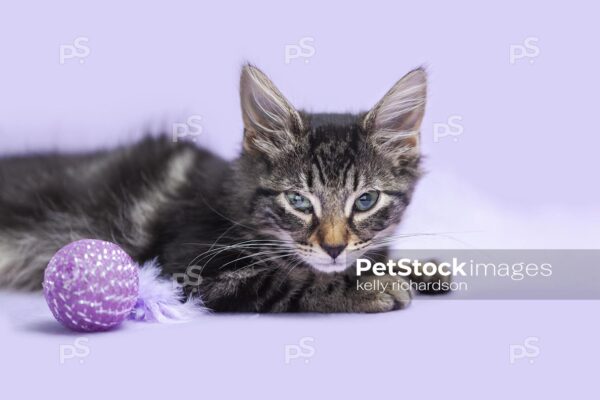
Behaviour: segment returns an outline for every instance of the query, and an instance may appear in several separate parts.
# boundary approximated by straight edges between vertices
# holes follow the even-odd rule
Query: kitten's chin
[[[356,258],[353,253],[352,255],[343,252],[334,262],[331,258],[324,256],[319,256],[303,257],[304,261],[309,265],[316,270],[327,273],[331,273],[340,272],[345,270],[349,268],[354,262]]]
[[[339,272],[343,271],[349,267],[348,265],[341,263],[316,263],[312,262],[308,264],[315,269],[323,272],[330,273]]]

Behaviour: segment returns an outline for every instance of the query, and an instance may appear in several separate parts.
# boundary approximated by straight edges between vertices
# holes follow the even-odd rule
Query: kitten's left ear
[[[244,150],[251,153],[259,153],[271,158],[275,158],[285,150],[294,146],[297,136],[302,130],[302,121],[300,115],[283,95],[263,72],[251,64],[243,66],[240,83],[240,92],[244,130]]]
[[[426,101],[427,77],[424,69],[419,68],[410,72],[397,82],[377,104],[372,110],[368,112],[363,121],[364,127],[374,145],[384,154],[396,161],[403,155],[419,155],[420,128],[424,113]]]

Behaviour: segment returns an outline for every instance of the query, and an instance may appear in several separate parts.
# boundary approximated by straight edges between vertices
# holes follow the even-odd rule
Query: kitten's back
[[[179,198],[179,192],[188,188],[190,174],[197,169],[225,169],[227,163],[211,153],[186,143],[173,143],[165,137],[145,139],[133,145],[110,150],[80,154],[42,154],[27,156],[13,156],[0,159],[0,269],[0,286],[33,289],[41,288],[43,269],[53,254],[61,247],[72,241],[84,238],[92,238],[112,241],[120,245],[135,259],[152,254],[149,248],[154,242],[157,229],[165,210],[176,206],[173,200]],[[200,179],[194,183],[202,188],[209,181]]]

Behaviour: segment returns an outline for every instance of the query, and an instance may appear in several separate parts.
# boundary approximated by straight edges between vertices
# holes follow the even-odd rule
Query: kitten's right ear
[[[419,154],[420,125],[423,119],[425,109],[427,86],[427,77],[424,68],[419,68],[410,72],[400,79],[365,117],[363,123],[373,144],[384,154],[396,162],[404,155],[411,154]]]
[[[244,150],[248,152],[261,153],[272,158],[294,145],[296,136],[302,131],[302,122],[298,113],[264,73],[252,65],[248,64],[243,67],[240,82],[240,90],[242,114],[244,126]]]

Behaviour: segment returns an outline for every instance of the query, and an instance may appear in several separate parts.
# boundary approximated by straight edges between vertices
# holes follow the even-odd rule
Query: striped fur
[[[425,72],[417,69],[398,82],[370,112],[359,114],[312,114],[296,110],[261,71],[250,65],[242,70],[241,86],[244,144],[240,157],[230,163],[190,144],[169,142],[165,137],[145,139],[133,146],[86,154],[48,154],[6,157],[0,163],[0,287],[40,289],[44,268],[52,254],[65,244],[81,238],[95,238],[117,242],[139,263],[157,257],[165,275],[173,275],[190,294],[200,295],[207,306],[217,311],[285,312],[292,311],[329,312],[378,312],[402,308],[410,302],[410,292],[390,289],[383,292],[357,291],[357,279],[351,266],[358,257],[385,258],[387,240],[401,220],[420,175],[418,133],[425,106]],[[362,193],[375,190],[380,194],[376,204],[369,211],[357,211],[353,203]],[[285,194],[293,191],[304,195],[312,204],[311,212],[300,212],[290,204]],[[338,248],[339,254],[332,256],[331,249]]]

